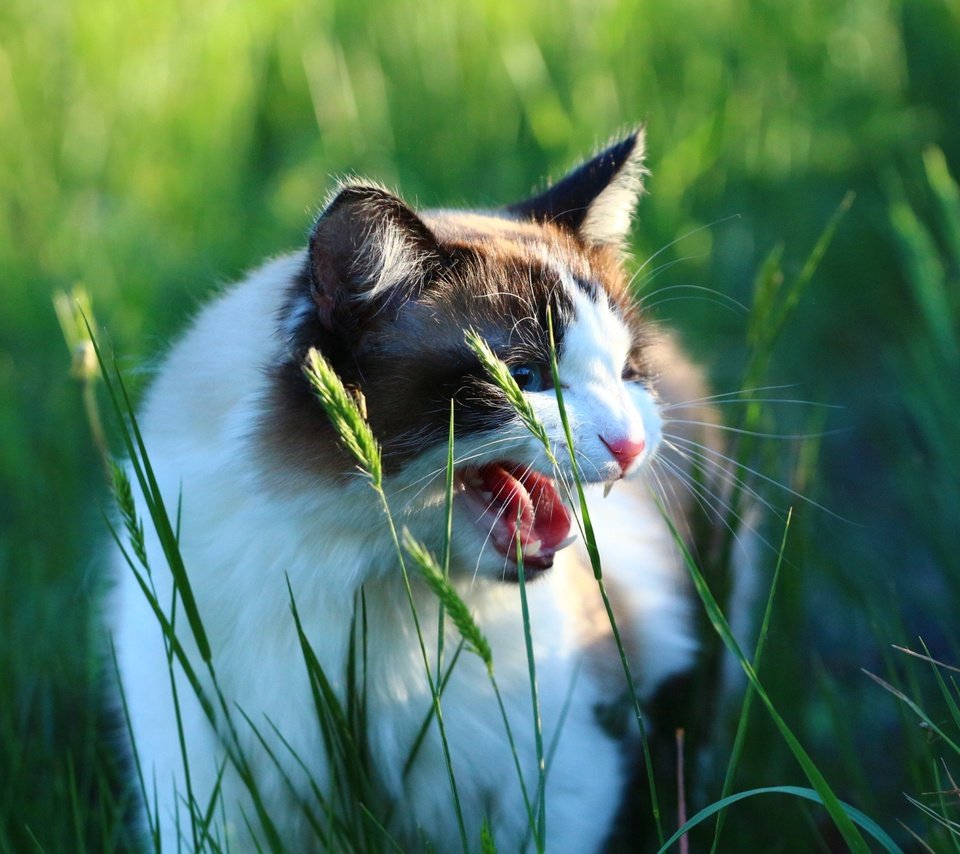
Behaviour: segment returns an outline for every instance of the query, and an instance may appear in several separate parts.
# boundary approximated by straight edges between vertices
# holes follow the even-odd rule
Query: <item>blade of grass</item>
[[[171,523],[127,389],[115,358],[109,371],[87,318],[83,318],[117,420],[130,465],[134,472],[165,560],[173,579],[171,617],[167,618],[152,587],[137,569],[108,519],[108,525],[125,561],[134,572],[135,578],[159,622],[167,649],[168,663],[175,709],[179,718],[179,701],[173,669],[174,657],[184,672],[191,688],[211,726],[219,729],[214,707],[202,689],[198,678],[176,635],[175,624],[176,602],[180,603],[185,613],[190,631],[200,656],[205,665],[222,712],[221,723],[226,726],[224,746],[248,790],[272,850],[281,850],[280,837],[272,820],[265,810],[255,779],[240,749],[240,743],[216,676],[210,647],[179,547],[178,536]],[[196,834],[194,802],[189,777],[189,754],[181,743],[192,835]],[[134,515],[128,525],[131,535],[138,536],[139,525]],[[180,506],[178,502],[177,529],[179,525]],[[143,566],[149,577],[149,564]],[[178,719],[178,731],[183,727]],[[199,846],[194,837],[194,848]],[[112,472],[122,471],[118,466]]]
[[[749,433],[761,432],[763,409],[755,399],[755,390],[764,386],[763,378],[768,368],[772,351],[789,317],[812,280],[842,221],[856,198],[852,191],[845,195],[820,234],[797,276],[785,285],[781,266],[782,246],[775,247],[766,258],[757,275],[754,287],[754,301],[747,336],[750,351],[740,387],[742,400],[749,401],[739,422],[732,475],[734,486],[727,501],[734,518],[743,518],[746,508],[743,503],[749,499],[749,490],[745,489],[750,473],[747,462],[753,454],[757,439]],[[735,526],[727,526],[721,540],[719,566],[729,567]],[[729,583],[722,575],[717,582]]]
[[[599,553],[580,476],[569,422],[564,404],[557,363],[551,306],[547,306],[547,318],[551,357],[551,369],[558,408],[563,426],[577,496],[567,495],[569,502],[579,505],[580,513],[576,518],[589,554],[592,567],[620,657],[641,737],[653,813],[659,841],[663,839],[663,834],[650,754],[639,700],[615,617],[603,581]],[[475,331],[469,330],[466,334],[466,340],[493,381],[502,391],[532,435],[540,441],[549,460],[555,469],[559,467],[544,426],[509,372],[508,368]]]
[[[538,801],[535,843],[540,854],[545,850],[546,840],[546,774],[545,757],[542,734],[542,724],[530,619],[526,588],[522,549],[519,536],[516,536],[516,554],[522,618],[529,676],[538,776]],[[517,531],[520,527],[518,518]]]
[[[954,806],[956,803],[948,805],[945,795],[949,792],[945,791],[940,775],[940,771],[938,763],[934,763],[934,771],[936,782],[936,792],[941,818],[947,820],[950,806]],[[954,851],[960,851],[960,824],[957,824],[955,828],[950,828],[949,837]],[[947,772],[951,787],[949,791],[956,799],[957,788],[955,783]],[[944,769],[946,772],[946,767],[944,762]]]
[[[299,792],[276,753],[259,729],[243,709],[237,709],[251,729],[263,749],[281,776],[288,792],[296,802],[300,812],[309,825],[316,838],[325,849],[331,848],[334,844],[305,799],[299,796]],[[317,785],[314,777],[310,770],[273,722],[267,719],[268,725],[308,778],[311,792],[322,810],[327,810],[327,800]],[[340,829],[345,837],[350,837],[341,820]]]
[[[916,215],[904,196],[902,190],[890,191],[893,195],[888,215],[920,311],[939,352],[954,365],[960,358],[960,341],[952,322],[950,287],[947,282],[945,269],[933,237],[926,226]],[[897,186],[894,182],[890,180],[890,186]]]
[[[927,714],[920,706],[903,692],[881,678],[863,668],[862,672],[910,708],[924,723],[929,729],[942,739],[945,744],[955,753],[960,754],[960,746],[943,731]]]
[[[461,643],[457,651],[457,656],[464,645],[483,660],[498,704],[528,815],[531,829],[535,831],[535,821],[514,738],[498,684],[495,677],[492,652],[487,641],[463,602],[426,548],[414,539],[408,530],[404,528],[403,539],[405,547],[419,569],[423,578],[445,608],[461,635]],[[414,746],[418,746],[432,715],[428,716]],[[412,750],[405,771],[409,769],[414,754]],[[444,684],[452,672],[454,661],[444,679]]]
[[[792,518],[792,507],[788,512],[781,543],[754,653],[752,667],[758,672],[769,629],[770,620]],[[721,791],[721,799],[728,796],[732,788],[734,775],[745,743],[747,727],[755,691],[749,682],[743,699],[734,741]],[[725,816],[725,811],[719,811],[711,850],[711,854],[717,850]]]
[[[850,191],[844,197],[826,224],[796,277],[788,284],[784,285],[780,267],[783,246],[774,249],[765,261],[757,280],[752,319],[748,333],[751,353],[742,388],[749,389],[757,387],[774,344],[810,282],[831,243],[842,220],[850,209],[855,199],[855,193]]]
[[[444,525],[442,549],[443,575],[449,578],[452,542],[452,528],[454,485],[454,400],[451,398],[448,436],[445,481]],[[437,663],[438,671],[442,670],[445,632],[445,616],[444,605],[441,600],[438,622]]]
[[[131,720],[125,690],[120,677],[119,665],[113,640],[111,637],[109,643],[112,664],[125,728],[132,758],[143,811],[146,819],[148,835],[153,843],[154,850],[159,850],[159,823],[155,813],[151,812],[146,783],[140,758],[133,732]]]
[[[411,769],[434,716],[434,708],[432,704],[426,714],[404,764],[403,777],[406,778]],[[467,644],[462,638],[447,668],[441,679],[439,688],[441,697],[452,674],[458,658]]]
[[[487,819],[485,818],[482,823],[481,828],[481,854],[496,854],[497,850],[491,828]]]
[[[385,491],[383,487],[380,449],[354,397],[349,395],[337,374],[318,350],[311,348],[304,366],[304,373],[314,390],[317,397],[338,433],[344,446],[355,458],[362,472],[367,475],[381,505],[398,560],[405,592],[410,609],[424,669],[430,691],[440,738],[463,850],[467,852],[469,848],[461,803],[440,703],[439,687],[432,672],[401,543]]]
[[[287,579],[290,607],[309,680],[331,770],[331,779],[345,784],[345,792],[339,786],[335,787],[345,814],[351,818],[348,826],[354,829],[358,827],[355,812],[360,800],[366,798],[371,786],[367,770],[364,766],[362,751],[358,743],[359,734],[352,731],[347,716],[334,689],[305,632],[289,579]]]
[[[157,619],[165,638],[169,640],[174,653],[207,717],[213,723],[216,719],[214,708],[202,687],[198,677],[185,651],[174,633],[173,626],[157,600],[155,593],[147,583],[123,545],[118,533],[108,518],[106,523],[113,539],[129,568],[133,571],[135,579]]]
[[[717,813],[742,800],[766,794],[784,794],[827,806],[820,792],[807,788],[791,786],[773,786],[753,789],[728,796],[701,810],[677,830],[660,848],[658,854],[665,854],[674,843],[699,824]],[[837,801],[841,809],[851,823],[861,827],[880,844],[883,850],[896,854],[903,854],[902,850],[890,836],[872,819],[851,805]],[[858,850],[870,852],[864,841]]]
[[[893,644],[893,648],[907,655],[927,662],[936,666],[936,667],[951,671],[956,673],[960,673],[960,668],[935,659],[928,654],[921,654],[908,648]],[[924,648],[926,649],[925,643]]]
[[[953,838],[960,834],[960,823],[949,819],[939,813],[927,805],[916,799],[910,796],[906,796],[907,801],[909,802],[928,817],[948,830]]]
[[[767,709],[774,723],[822,801],[848,846],[854,851],[866,854],[869,850],[862,836],[842,806],[824,777],[781,716],[760,682],[750,662],[745,656],[686,544],[659,499],[653,498],[657,502],[662,516],[682,554],[695,588],[706,609],[709,618],[715,630],[740,665],[757,694]]]
[[[935,145],[923,151],[923,161],[928,184],[933,191],[938,203],[946,241],[955,266],[960,268],[960,188],[950,173],[943,150]]]
[[[940,672],[940,665],[930,655],[929,650],[921,638],[920,643],[924,650],[925,657],[931,664],[931,669],[949,711],[955,727],[960,728],[960,709],[949,687]]]
[[[659,842],[664,839],[656,783],[653,772],[653,765],[640,703],[615,616],[603,581],[600,555],[576,459],[572,433],[564,402],[557,358],[552,312],[552,306],[547,306],[547,320],[550,350],[551,373],[580,510],[581,527],[592,568],[610,625],[626,680],[639,731],[651,803],[651,809]]]
[[[205,847],[208,842],[216,848],[217,844],[211,833],[216,808],[221,802],[221,793],[223,776],[227,765],[226,760],[220,763],[211,794],[208,800],[208,807],[202,816],[198,816],[200,827],[200,832],[199,836],[201,848]]]
[[[147,506],[167,563],[173,576],[175,588],[179,594],[199,653],[204,662],[209,663],[211,659],[211,650],[173,530],[154,474],[129,396],[117,363],[113,363],[113,378],[108,371],[101,349],[85,316],[84,321],[119,425],[122,438]]]

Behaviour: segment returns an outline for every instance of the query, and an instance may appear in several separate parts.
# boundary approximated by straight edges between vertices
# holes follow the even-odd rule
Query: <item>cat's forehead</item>
[[[636,332],[637,315],[627,295],[627,286],[619,252],[588,246],[567,231],[548,225],[519,221],[492,214],[452,211],[420,214],[450,262],[376,334],[377,352],[393,359],[404,358],[414,350],[435,360],[457,355],[472,359],[464,340],[464,331],[473,328],[503,355],[540,361],[550,358],[549,329],[552,325],[558,353],[564,350],[564,340],[574,324],[582,327],[578,340],[591,340],[598,346],[614,341],[618,348]]]
[[[420,215],[440,241],[497,244],[532,244],[545,239],[556,230],[533,221],[521,221],[508,216],[502,216],[493,212],[442,209],[424,211]]]
[[[579,288],[596,297],[600,288],[618,303],[626,298],[626,285],[619,255],[607,247],[587,247],[567,230],[540,223],[516,220],[496,213],[453,211],[427,211],[422,215],[441,244],[468,257],[475,273],[484,278],[490,288],[502,288],[504,276],[512,280],[512,287],[520,292],[533,290],[545,298],[558,289]]]

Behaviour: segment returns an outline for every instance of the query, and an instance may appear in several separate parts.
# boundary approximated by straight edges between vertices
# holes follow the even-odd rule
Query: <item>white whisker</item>
[[[691,476],[671,461],[661,457],[659,462],[689,489],[697,503],[708,517],[717,519],[729,532],[740,548],[746,548],[738,529],[733,526],[729,520],[733,518],[755,536],[759,542],[774,552],[778,551],[762,534],[720,496],[708,489],[702,484],[696,483]]]
[[[786,485],[713,448],[683,437],[673,436],[672,441],[682,444],[692,453],[696,454],[705,462],[710,462],[716,464],[717,459],[722,460],[735,468],[740,469],[761,480],[776,487],[792,496],[840,521],[849,524],[854,524],[853,522]],[[756,498],[760,498],[757,492],[723,466],[717,465],[717,469],[737,479],[737,484],[751,493]],[[672,445],[679,453],[679,447]],[[769,503],[763,502],[769,507]]]
[[[454,457],[453,464],[457,467],[483,456],[493,447],[499,444],[509,444],[516,441],[511,437],[502,437],[490,440],[460,457]],[[418,486],[426,481],[426,485],[420,488],[416,494],[411,500],[415,500],[424,490],[430,486],[435,479],[446,473],[446,464],[440,467],[410,483],[405,485],[397,490],[397,494],[405,492]]]
[[[662,273],[677,265],[702,257],[699,253],[676,258],[659,265],[652,269],[642,276],[634,275],[631,279],[631,286],[636,291],[642,290],[645,285],[650,282]],[[668,290],[672,287],[684,287],[683,284],[655,290],[646,295],[640,297],[638,301],[645,309],[651,308],[645,304],[647,299],[664,290]]]
[[[644,261],[635,272],[630,283],[632,286],[634,280],[647,266],[651,262],[664,252],[684,239],[700,232],[732,220],[740,218],[740,214],[734,214],[710,222],[684,233],[661,247]]]
[[[575,458],[583,460],[590,464],[596,476],[597,480],[603,480],[602,476],[598,466],[584,453],[574,448],[575,452]],[[585,474],[584,468],[582,464],[578,463],[578,468],[582,476]]]
[[[648,483],[650,488],[658,490],[663,502],[664,509],[673,506],[679,508],[683,505],[678,494],[673,480],[669,479],[665,482],[661,475],[660,467],[666,468],[669,462],[656,455],[650,462],[647,473],[654,483]],[[692,546],[697,547],[693,540],[690,521],[685,514],[679,514],[674,523],[683,528]],[[699,500],[689,484],[677,475],[676,480],[693,494],[694,500]],[[666,494],[669,487],[670,495]]]
[[[805,406],[810,408],[840,410],[846,408],[841,405],[827,404],[815,401],[800,399],[774,398],[743,398],[741,399],[720,400],[709,403],[711,407],[738,404],[744,405],[755,404],[772,404]],[[661,411],[666,412],[699,406],[697,402],[670,404],[661,408]]]
[[[811,433],[789,434],[767,433],[738,428],[713,422],[691,419],[680,419],[666,418],[663,425],[678,424],[698,426],[759,438],[791,440],[813,439],[850,432],[848,428],[839,428],[834,430]],[[664,429],[664,435],[673,435],[667,433]]]
[[[718,290],[699,285],[681,284],[658,289],[646,295],[639,301],[644,309],[650,311],[669,302],[695,300],[700,300],[721,306],[739,315],[745,315],[749,313],[749,308],[738,300]],[[659,298],[652,302],[650,300],[663,294],[678,290],[687,290],[701,292],[693,296],[673,296],[665,299]]]
[[[753,397],[757,392],[782,391],[797,387],[794,383],[785,385],[775,385],[757,386],[753,388],[743,388],[732,391],[726,391],[704,397],[698,397],[667,404],[662,407],[663,411],[700,404],[729,402],[740,403],[803,403],[812,406],[824,406],[834,409],[843,409],[843,406],[833,406],[812,400],[783,400],[772,398],[761,398]]]
[[[738,488],[765,507],[777,518],[784,519],[782,512],[750,486],[746,481],[712,459],[695,450],[682,448],[668,441],[665,444],[686,459],[693,463],[699,462],[709,467],[711,472],[723,482],[734,488]],[[733,506],[720,496],[708,489],[704,484],[700,484],[701,487],[718,500],[727,511],[729,515],[739,516]]]

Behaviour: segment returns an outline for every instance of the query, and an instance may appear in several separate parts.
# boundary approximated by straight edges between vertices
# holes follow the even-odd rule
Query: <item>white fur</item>
[[[273,262],[210,304],[169,354],[146,401],[140,422],[162,494],[173,517],[182,495],[180,546],[212,650],[216,675],[267,808],[291,852],[312,848],[296,798],[311,799],[308,777],[274,733],[280,731],[324,792],[329,785],[323,742],[290,610],[288,581],[312,647],[341,695],[354,596],[363,582],[368,614],[368,739],[385,794],[399,802],[390,829],[408,849],[428,838],[438,851],[459,850],[460,844],[437,730],[433,727],[409,776],[403,779],[403,764],[431,701],[395,554],[374,495],[360,478],[344,488],[302,473],[268,474],[251,429],[261,413],[267,381],[264,370],[285,346],[275,330],[283,289],[303,261],[298,255]],[[554,742],[565,702],[570,702],[549,770],[546,797],[547,850],[555,852],[597,851],[609,831],[626,777],[623,747],[598,728],[593,707],[615,695],[584,662],[584,638],[573,593],[584,558],[572,547],[558,554],[555,568],[528,588],[545,745]],[[618,485],[607,500],[592,500],[606,573],[622,590],[643,656],[631,662],[645,696],[665,677],[690,665],[693,648],[680,568],[667,531],[639,483]],[[162,633],[128,567],[120,566],[114,611],[116,649],[135,742],[151,800],[157,799],[164,850],[177,850],[177,828],[189,848],[185,782]],[[592,482],[620,474],[599,436],[642,435],[651,454],[659,441],[659,419],[649,391],[619,381],[628,342],[624,327],[607,303],[595,304],[567,280],[576,306],[576,320],[567,331],[560,370],[584,475]],[[476,655],[464,652],[441,701],[470,844],[479,847],[481,819],[488,817],[500,851],[529,849],[526,815],[507,740],[484,667]],[[537,780],[529,684],[518,587],[491,578],[498,559],[457,507],[456,584],[492,646],[495,670],[531,796]],[[244,787],[179,668],[175,668],[194,797],[205,811],[221,766],[224,824],[217,818],[214,833],[237,851],[254,850],[244,822],[259,826]],[[440,546],[442,478],[423,479],[443,468],[445,449],[427,453],[386,486],[399,521],[437,553]],[[530,459],[547,472],[542,450],[520,427],[506,426],[495,449],[481,450],[482,442],[457,444],[457,454]],[[434,673],[436,668],[437,605],[431,593],[415,582],[414,595]],[[171,580],[154,533],[147,531],[148,551],[158,598],[165,606],[171,601]],[[562,433],[553,393],[530,395],[563,457]],[[214,693],[179,607],[177,631],[210,696]],[[279,758],[293,792],[236,709],[243,709]],[[446,661],[458,639],[449,629]],[[600,622],[591,629],[598,637],[610,631]]]

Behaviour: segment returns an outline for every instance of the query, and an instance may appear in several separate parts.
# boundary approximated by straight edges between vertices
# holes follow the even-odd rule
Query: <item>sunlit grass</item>
[[[638,118],[649,125],[652,179],[633,244],[638,262],[671,243],[644,286],[648,292],[679,283],[714,288],[744,304],[763,257],[783,242],[782,269],[793,276],[840,199],[852,188],[858,199],[771,358],[771,381],[798,386],[789,396],[847,407],[825,426],[848,431],[798,450],[793,440],[765,444],[763,470],[852,521],[837,524],[810,507],[797,507],[766,657],[764,681],[831,780],[875,815],[895,815],[937,846],[946,828],[903,801],[950,782],[934,782],[934,747],[892,696],[858,673],[861,666],[876,672],[934,716],[944,702],[931,674],[883,651],[891,641],[914,648],[921,633],[944,663],[958,662],[954,607],[959,588],[952,532],[960,515],[955,350],[959,253],[950,178],[958,175],[960,120],[955,101],[960,18],[948,2],[911,3],[709,4],[692,13],[684,3],[630,2],[556,7],[491,0],[473,4],[259,3],[255,6],[11,0],[0,8],[0,552],[0,679],[9,688],[0,719],[0,850],[110,850],[123,842],[118,820],[125,808],[101,733],[101,567],[94,553],[107,494],[101,464],[50,302],[52,292],[85,286],[128,368],[151,360],[204,294],[269,254],[298,243],[333,174],[364,172],[400,188],[423,205],[508,202]],[[713,371],[719,393],[733,390],[743,375],[747,319],[706,300],[688,299],[659,309]],[[800,812],[776,816],[757,799],[737,804],[724,831],[724,844],[789,839],[809,828]],[[737,778],[746,787],[794,767],[777,734],[758,722],[747,739]],[[789,432],[822,431],[824,416],[796,406]],[[848,749],[837,750],[838,718],[855,720]],[[127,371],[135,392],[141,372]]]

